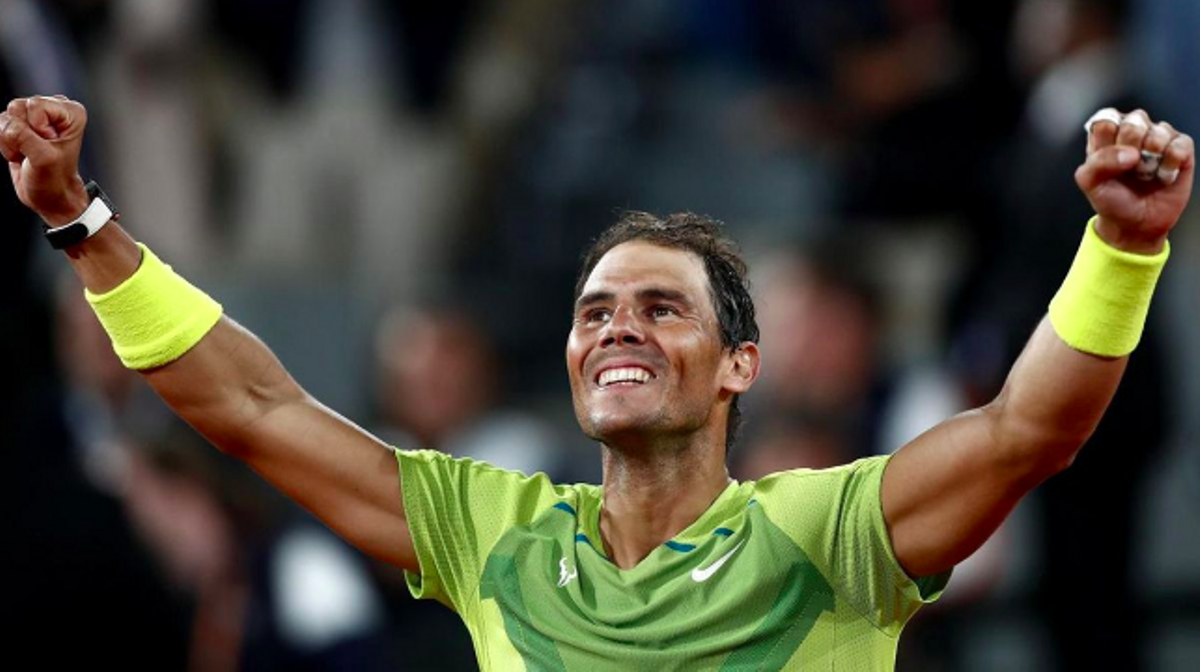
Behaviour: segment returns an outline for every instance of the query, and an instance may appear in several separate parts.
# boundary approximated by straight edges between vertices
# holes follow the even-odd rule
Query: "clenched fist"
[[[1090,120],[1086,160],[1076,171],[1076,181],[1099,216],[1097,231],[1110,244],[1127,251],[1152,254],[1160,250],[1167,235],[1179,219],[1191,195],[1195,162],[1194,140],[1165,122],[1153,123],[1145,111],[1137,110],[1125,115],[1110,108],[1099,112]],[[1151,157],[1162,157],[1156,170],[1139,178],[1135,170],[1143,160],[1143,151]]]
[[[11,178],[19,200],[39,215],[49,226],[59,226],[72,221],[84,211],[89,201],[83,181],[78,173],[78,164],[87,117],[86,109],[79,103],[60,96],[36,96],[12,100],[0,117],[0,153],[7,160]]]

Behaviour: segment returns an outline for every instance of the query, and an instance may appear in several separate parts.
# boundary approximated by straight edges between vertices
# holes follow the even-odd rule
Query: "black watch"
[[[119,214],[115,207],[96,182],[90,181],[84,186],[91,202],[81,215],[73,221],[65,225],[53,228],[45,225],[44,235],[52,247],[60,250],[82,242],[96,233]]]

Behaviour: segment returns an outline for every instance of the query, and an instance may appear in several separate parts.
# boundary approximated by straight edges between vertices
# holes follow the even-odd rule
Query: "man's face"
[[[735,355],[723,349],[703,261],[693,253],[633,240],[617,246],[604,255],[589,276],[577,301],[566,356],[576,416],[585,434],[608,445],[634,446],[651,442],[657,437],[686,436],[712,422],[720,422],[723,441],[724,421],[714,412],[720,399],[728,400],[739,389],[734,370]]]

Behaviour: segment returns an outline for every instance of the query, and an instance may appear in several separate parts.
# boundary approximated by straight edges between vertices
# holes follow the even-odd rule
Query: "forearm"
[[[141,252],[132,238],[115,221],[109,223],[95,235],[79,244],[68,248],[64,251],[73,269],[88,290],[98,294],[109,291],[134,274],[141,262]]]
[[[164,366],[142,372],[148,383],[175,412],[222,450],[245,459],[252,459],[251,451],[262,442],[256,439],[256,433],[261,431],[264,418],[285,405],[303,403],[307,396],[264,343],[228,317],[222,317],[213,329],[182,357]]]
[[[217,325],[183,356],[163,366],[142,371],[149,383],[175,412],[224,450],[241,454],[251,443],[251,430],[257,421],[279,405],[304,400],[303,392],[266,346],[249,332],[227,318],[221,318]],[[70,264],[92,294],[103,294],[118,286],[137,271],[142,261],[141,251],[133,239],[114,221],[89,239],[66,250]]]

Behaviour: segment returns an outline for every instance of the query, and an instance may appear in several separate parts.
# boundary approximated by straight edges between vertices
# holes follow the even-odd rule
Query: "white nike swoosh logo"
[[[746,539],[742,539],[735,547],[708,567],[703,569],[699,568],[694,569],[691,573],[691,578],[698,583],[706,581],[726,563],[740,548],[744,543]]]

